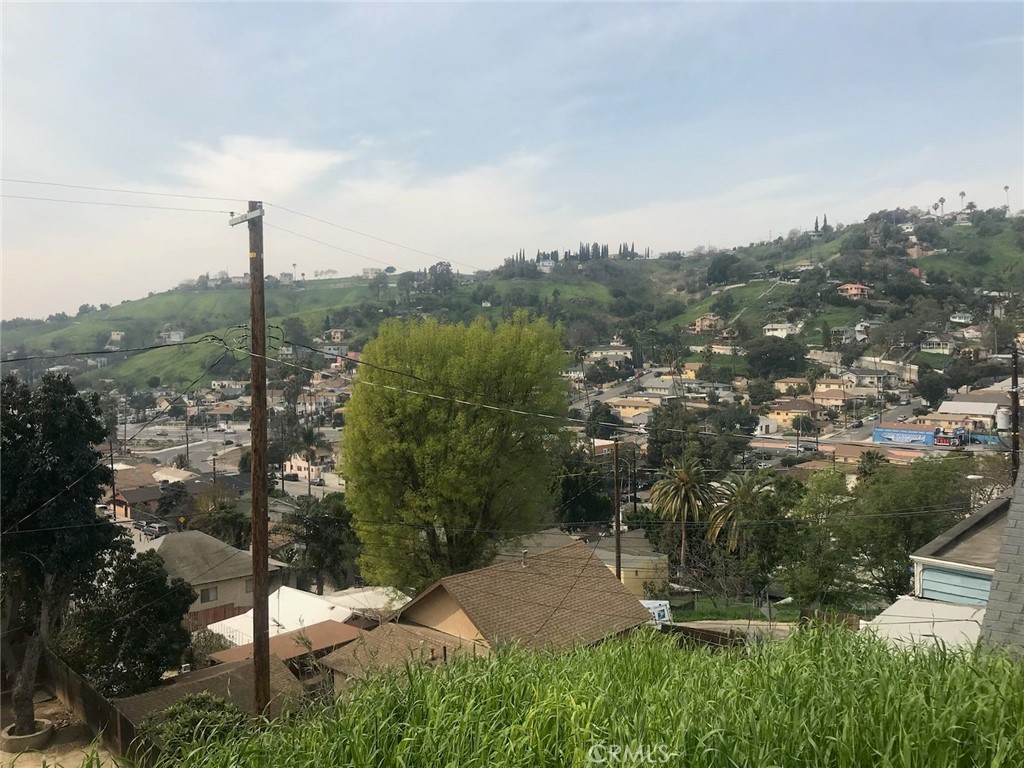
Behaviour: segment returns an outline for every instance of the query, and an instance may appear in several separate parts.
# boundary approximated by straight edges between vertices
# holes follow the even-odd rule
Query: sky
[[[402,272],[446,260],[462,273],[496,266],[515,252],[575,248],[580,241],[634,244],[656,252],[740,245],[812,225],[816,216],[850,224],[877,209],[956,200],[961,189],[982,208],[1003,205],[1008,184],[1012,209],[1024,206],[1024,6],[1019,3],[424,4],[3,3],[0,160],[4,179],[0,201],[0,315],[35,317],[161,292],[202,273],[246,271],[247,236],[226,221],[250,199],[266,201],[266,272],[360,274],[364,267],[392,265]],[[133,195],[20,183],[32,181],[233,199],[229,201]],[[11,195],[122,204],[117,206],[29,200]],[[193,208],[187,211],[133,208],[129,204]]]

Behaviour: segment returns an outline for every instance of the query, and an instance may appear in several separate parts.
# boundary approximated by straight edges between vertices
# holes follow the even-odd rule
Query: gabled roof
[[[131,697],[115,700],[113,705],[138,728],[148,714],[162,712],[189,694],[208,692],[233,703],[242,711],[248,713],[253,713],[254,665],[248,661],[239,661],[179,675],[168,683],[148,692]],[[270,684],[271,698],[267,712],[268,716],[275,717],[299,704],[303,693],[301,685],[279,658],[270,657]]]
[[[781,401],[777,401],[770,404],[770,408],[774,410],[785,411],[813,411],[818,409],[818,405],[807,399],[794,398],[796,399]]]
[[[1000,498],[982,506],[978,510],[913,553],[912,558],[942,559],[947,561],[980,567],[993,568],[996,563],[1002,534],[1010,502],[1009,498]]]
[[[165,569],[170,577],[183,579],[193,585],[213,583],[252,576],[252,553],[240,550],[205,533],[193,530],[170,533],[154,540],[136,545],[139,551],[156,550],[163,559]],[[270,572],[277,570],[280,566],[271,560],[268,567]]]
[[[944,401],[939,407],[936,412],[944,415],[982,415],[991,417],[994,416],[1000,405],[995,402],[977,401],[955,401]]]
[[[139,504],[159,500],[162,496],[161,488],[154,486],[133,488],[122,491],[118,490],[118,495],[129,505]]]
[[[352,609],[332,602],[329,598],[286,586],[281,586],[269,595],[269,633],[271,637],[301,629],[328,620],[344,622],[353,614]],[[245,613],[210,624],[208,629],[223,636],[238,646],[252,641],[253,613],[251,609]]]
[[[351,642],[363,634],[362,630],[334,620],[325,620],[298,630],[273,636],[269,642],[270,654],[286,661],[310,653],[315,653],[329,649],[333,649]],[[215,653],[209,657],[220,663],[239,661],[251,659],[253,655],[253,643],[247,643]]]
[[[513,642],[527,647],[566,650],[578,645],[590,645],[646,623],[651,617],[637,599],[621,584],[596,555],[595,549],[578,542],[527,559],[526,563],[511,561],[441,579],[403,608],[404,613],[437,589],[445,589],[459,605],[490,645]]]

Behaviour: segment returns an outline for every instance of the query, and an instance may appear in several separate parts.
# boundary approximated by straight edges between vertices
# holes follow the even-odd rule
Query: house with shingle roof
[[[992,645],[1001,645],[1018,655],[1024,656],[1024,471],[1018,475],[999,540],[999,547],[993,569],[986,611],[982,626],[982,642]]]
[[[445,660],[452,653],[484,655],[504,644],[517,644],[525,648],[561,652],[596,643],[648,623],[650,615],[640,602],[618,581],[592,547],[576,542],[544,553],[496,563],[489,567],[445,577],[434,583],[401,609],[394,621],[377,628],[324,658],[324,665],[345,677],[360,677],[378,668],[417,659],[432,663]],[[343,682],[336,674],[336,689]]]

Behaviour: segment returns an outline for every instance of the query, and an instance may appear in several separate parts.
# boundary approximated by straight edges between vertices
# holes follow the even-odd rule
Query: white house
[[[798,335],[802,331],[803,323],[771,323],[763,326],[763,335],[781,338]]]
[[[970,313],[966,312],[958,312],[950,315],[950,322],[959,324],[968,325],[972,324],[974,320],[974,316]]]
[[[922,351],[948,355],[954,354],[956,350],[956,344],[952,337],[945,334],[931,334],[921,342],[920,347]]]

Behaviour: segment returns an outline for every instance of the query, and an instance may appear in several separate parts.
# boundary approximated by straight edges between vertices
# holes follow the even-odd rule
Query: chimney
[[[527,564],[527,552],[529,552],[525,549],[523,550],[522,551],[522,567],[526,568]]]

